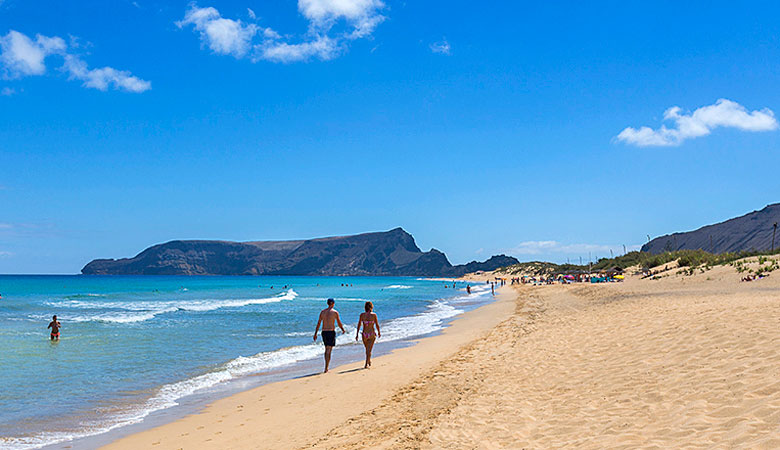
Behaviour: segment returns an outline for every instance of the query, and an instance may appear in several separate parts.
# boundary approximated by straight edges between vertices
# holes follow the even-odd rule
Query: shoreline
[[[73,325],[61,345],[49,345],[48,335],[44,347],[53,354],[63,370],[54,382],[63,393],[61,402],[51,407],[56,427],[47,427],[32,421],[5,421],[0,444],[1,448],[96,448],[134,432],[143,431],[200,411],[211,402],[261,385],[309,374],[321,364],[322,344],[310,341],[314,323],[309,330],[305,321],[276,319],[292,309],[305,310],[309,318],[320,299],[343,280],[328,278],[284,281],[300,284],[302,300],[287,303],[299,294],[289,288],[274,295],[255,288],[278,284],[275,280],[245,283],[233,277],[216,287],[210,280],[195,277],[189,284],[149,281],[136,287],[134,279],[126,283],[78,281],[76,277],[69,276],[43,285],[53,287],[53,295],[23,295],[25,282],[38,282],[29,277],[14,277],[9,287],[11,305],[20,305],[18,327],[8,330],[22,343],[37,349],[45,338],[34,326],[36,313],[53,308]],[[417,339],[436,335],[463,313],[494,301],[488,289],[467,297],[465,290],[442,289],[438,283],[418,279],[378,278],[364,281],[350,280],[358,288],[339,291],[342,315],[351,318],[367,297],[386,304],[380,307],[384,333],[374,349],[376,357],[397,348],[413,345]],[[156,377],[135,378],[126,375],[125,389],[108,389],[108,385],[101,382],[84,390],[91,405],[80,409],[68,395],[82,391],[81,374],[94,373],[77,364],[84,351],[110,355],[125,355],[120,360],[134,367],[117,370],[111,357],[93,361],[96,369],[103,368],[108,375],[133,373],[137,367]],[[150,345],[143,338],[144,329],[167,330],[181,323],[181,330],[193,330],[181,344],[171,345],[172,340],[153,340],[160,344]],[[361,361],[363,348],[348,335],[338,338],[339,347],[333,365]],[[224,318],[251,319],[269,313],[259,330],[240,325],[225,329],[212,326],[215,322],[231,326]],[[113,334],[114,322],[129,335],[119,342],[99,338],[105,328]],[[20,389],[27,383],[10,378],[9,398],[19,395],[19,406],[26,399]],[[175,358],[196,362],[183,366],[171,364],[163,357],[169,350]],[[18,408],[47,418],[48,410],[35,408],[34,399],[27,401],[34,407]],[[202,332],[192,325],[200,322],[202,317],[207,326]],[[129,285],[142,294],[124,295]],[[217,355],[207,350],[212,347],[223,351]],[[49,387],[42,386],[33,393],[45,392]],[[195,358],[180,357],[185,351]],[[16,322],[16,316],[7,314],[10,321]],[[344,323],[354,333],[354,324]],[[2,412],[11,417],[13,409]]]
[[[434,335],[408,341],[406,346],[398,346],[375,358],[371,370],[362,370],[362,361],[346,363],[332,368],[328,374],[313,372],[295,378],[263,384],[211,401],[207,405],[174,420],[119,437],[103,447],[109,449],[222,447],[227,448],[257,448],[251,442],[278,442],[267,448],[286,448],[307,445],[313,436],[323,434],[352,416],[370,410],[397,390],[474,339],[477,334],[487,332],[513,310],[517,292],[508,288],[498,290],[495,300],[452,318],[444,329]],[[286,429],[302,416],[310,416],[314,418],[303,437]],[[352,398],[357,392],[364,399],[357,401]],[[73,441],[56,445],[61,449],[63,445],[73,446]],[[371,393],[371,400],[365,400],[365,393]]]

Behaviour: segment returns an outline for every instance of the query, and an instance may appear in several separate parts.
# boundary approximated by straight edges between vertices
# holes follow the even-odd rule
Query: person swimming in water
[[[366,369],[371,366],[371,355],[374,344],[377,338],[382,336],[378,323],[378,317],[373,311],[373,303],[369,301],[365,303],[365,312],[360,314],[359,320],[357,326],[356,336],[355,340],[357,341],[360,335],[360,328],[363,327],[362,338],[365,349],[366,359],[364,367]]]
[[[61,326],[60,322],[57,320],[57,316],[55,314],[52,319],[52,322],[50,322],[47,328],[51,329],[50,339],[53,341],[58,341],[60,336],[59,330]]]

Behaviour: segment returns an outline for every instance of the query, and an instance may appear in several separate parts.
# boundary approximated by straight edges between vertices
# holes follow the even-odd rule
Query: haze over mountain
[[[386,232],[376,232],[349,236],[331,237],[306,240],[241,242],[190,240],[173,241],[152,246],[132,258],[93,260],[82,269],[82,274],[147,275],[329,275],[426,276],[458,276],[479,270],[491,270],[518,262],[517,259],[503,255],[494,256],[484,262],[473,261],[467,264],[454,266],[449,262],[445,254],[435,249],[424,252],[417,246],[412,236],[400,227]]]
[[[774,224],[780,221],[780,203],[774,203],[767,206],[761,210],[715,224],[705,226],[693,231],[674,233],[656,238],[642,246],[641,250],[653,253],[685,249],[702,249],[716,253],[758,250],[767,250],[771,249]],[[780,242],[775,242],[776,248]]]

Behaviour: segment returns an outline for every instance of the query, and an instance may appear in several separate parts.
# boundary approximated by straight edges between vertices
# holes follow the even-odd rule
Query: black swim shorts
[[[322,339],[325,346],[335,346],[336,344],[336,331],[334,330],[323,330],[321,336],[322,334]]]

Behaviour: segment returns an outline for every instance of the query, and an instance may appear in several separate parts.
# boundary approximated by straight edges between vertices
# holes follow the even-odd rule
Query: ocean
[[[375,346],[375,355],[441,330],[451,318],[491,300],[489,286],[472,285],[473,295],[465,295],[466,284],[407,277],[306,277],[58,276],[4,276],[0,278],[0,448],[19,449],[34,448],[91,436],[143,421],[149,415],[173,411],[188,397],[225,395],[232,388],[292,377],[297,373],[321,370],[322,340],[313,343],[312,337],[318,314],[329,297],[334,298],[348,333],[338,336],[332,366],[362,359],[362,343],[355,342],[355,325],[366,300],[373,301],[383,334]],[[55,313],[62,325],[60,342],[50,342],[47,326]]]

